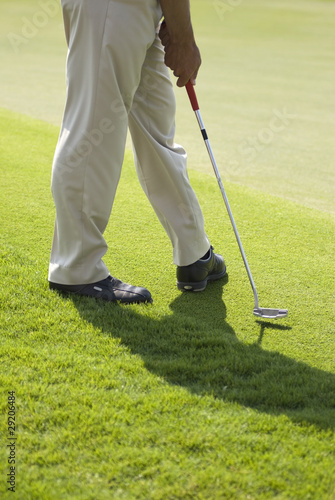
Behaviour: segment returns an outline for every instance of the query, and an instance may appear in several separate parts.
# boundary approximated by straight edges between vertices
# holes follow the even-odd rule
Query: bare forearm
[[[160,2],[165,21],[168,27],[172,43],[190,43],[194,42],[194,38],[190,13],[190,4],[189,0],[160,0]]]
[[[165,50],[165,62],[168,67],[173,70],[174,75],[178,77],[177,86],[184,86],[189,80],[194,84],[201,62],[201,58],[200,53],[195,41],[191,21],[189,0],[160,0],[161,5],[164,17],[164,22],[161,27],[159,35]]]

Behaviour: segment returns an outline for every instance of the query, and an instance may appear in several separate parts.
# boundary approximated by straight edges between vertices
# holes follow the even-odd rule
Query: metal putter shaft
[[[186,85],[186,89],[194,112],[195,112],[198,123],[214,170],[225,204],[236,238],[243,260],[254,295],[255,303],[253,313],[256,316],[268,319],[278,319],[286,317],[288,314],[288,309],[279,309],[263,308],[259,307],[258,294],[255,285],[246,257],[242,244],[227,197],[220,175],[209,141],[201,116],[197,99],[193,84],[189,81]]]

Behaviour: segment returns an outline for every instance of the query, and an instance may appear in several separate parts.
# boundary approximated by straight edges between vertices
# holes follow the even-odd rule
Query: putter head
[[[259,308],[254,308],[253,313],[256,316],[267,319],[278,319],[286,317],[288,314],[288,310],[286,309],[277,309],[263,308],[257,307]]]

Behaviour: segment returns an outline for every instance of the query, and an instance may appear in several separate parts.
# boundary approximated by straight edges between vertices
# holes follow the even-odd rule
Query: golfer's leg
[[[157,4],[156,0],[131,1],[109,0],[62,0],[66,35],[69,46],[67,67],[68,89],[67,100],[61,132],[54,159],[52,179],[52,190],[56,207],[56,223],[49,270],[49,281],[62,284],[82,284],[95,282],[106,278],[109,272],[102,260],[107,248],[103,235],[110,215],[123,159],[128,121],[128,114],[135,91],[140,81],[141,69],[147,49],[154,39],[157,13],[153,12],[152,6]]]
[[[175,98],[168,71],[164,63],[164,53],[158,37],[149,50],[142,70],[141,83],[134,97],[133,105],[129,117],[129,126],[133,143],[137,173],[142,186],[160,221],[168,234],[173,246],[174,263],[179,266],[186,266],[198,260],[208,251],[210,244],[204,229],[204,219],[197,199],[188,179],[186,161],[186,153],[182,147],[174,143],[175,117]]]

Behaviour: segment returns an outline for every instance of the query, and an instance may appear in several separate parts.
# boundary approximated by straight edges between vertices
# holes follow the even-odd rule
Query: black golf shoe
[[[213,247],[211,246],[209,251],[203,258],[188,266],[177,266],[177,286],[179,290],[186,291],[193,291],[197,292],[205,290],[208,281],[213,281],[222,278],[226,273],[226,268],[224,260],[222,256],[213,252]]]
[[[93,297],[97,299],[101,299],[106,301],[124,303],[128,304],[133,303],[152,303],[152,298],[150,293],[147,289],[130,285],[110,276],[107,277],[107,278],[96,283],[80,285],[66,285],[49,282],[49,288],[64,293]]]

